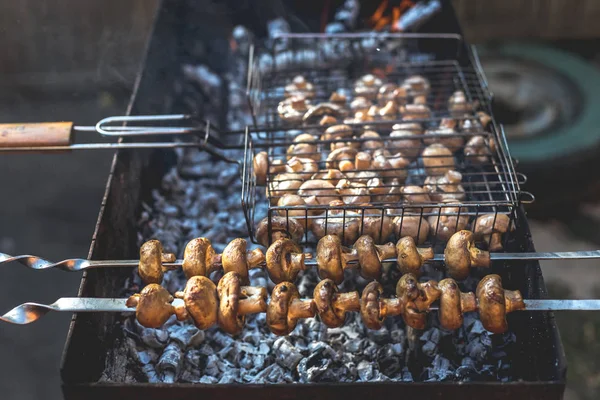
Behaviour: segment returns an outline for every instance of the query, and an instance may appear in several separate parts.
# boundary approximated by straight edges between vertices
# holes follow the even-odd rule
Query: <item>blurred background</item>
[[[538,251],[600,249],[600,168],[596,167],[600,154],[600,53],[597,43],[600,32],[600,1],[580,0],[575,8],[569,0],[524,1],[510,0],[479,1],[453,0],[468,43],[476,44],[490,87],[495,96],[494,111],[498,120],[505,125],[512,155],[519,161],[518,169],[530,178],[524,189],[536,194],[536,202],[527,207]],[[105,0],[101,2],[82,2],[75,0],[20,1],[0,0],[0,114],[0,123],[71,120],[84,126],[110,115],[124,115],[143,56],[158,0]],[[38,254],[52,260],[87,256],[113,153],[100,151],[46,155],[5,155],[0,158],[0,252],[12,254]],[[2,324],[0,328],[0,397],[4,399],[61,399],[59,371],[60,358],[70,319],[70,315],[54,315],[26,328]],[[567,399],[595,399],[600,388],[600,345],[596,340],[600,330],[600,313],[562,313],[557,316],[569,363]],[[48,271],[41,274],[13,267],[4,269],[0,281],[0,310],[27,301],[50,302],[59,297],[76,295],[81,276]],[[542,263],[551,298],[600,298],[600,268],[592,260],[568,263]],[[79,141],[96,141],[100,138],[90,134]]]

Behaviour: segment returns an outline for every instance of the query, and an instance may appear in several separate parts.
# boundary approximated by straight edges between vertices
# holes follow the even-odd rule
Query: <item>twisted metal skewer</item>
[[[74,312],[107,312],[130,313],[135,312],[135,307],[128,307],[126,304],[127,298],[95,298],[73,297],[60,298],[51,304],[30,303],[30,302],[19,305],[0,317],[0,321],[14,324],[23,325],[31,323],[42,317],[51,311]],[[516,311],[595,311],[600,310],[600,300],[561,300],[539,299],[524,299],[525,309]],[[176,306],[184,305],[183,300],[175,298],[172,304]],[[434,306],[429,308],[429,311],[436,311],[440,307]]]

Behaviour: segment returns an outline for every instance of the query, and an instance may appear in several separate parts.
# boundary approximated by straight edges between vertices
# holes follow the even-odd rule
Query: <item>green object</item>
[[[550,159],[562,157],[589,150],[600,144],[600,71],[595,67],[581,58],[571,53],[543,45],[529,44],[516,44],[510,43],[494,47],[493,56],[507,56],[540,63],[564,76],[577,86],[583,98],[583,108],[571,123],[557,128],[540,136],[509,142],[511,155],[521,162],[528,163],[536,163]],[[489,53],[483,47],[481,54]]]

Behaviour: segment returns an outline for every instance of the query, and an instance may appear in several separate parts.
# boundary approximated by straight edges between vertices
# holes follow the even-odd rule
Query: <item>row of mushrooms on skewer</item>
[[[396,297],[384,298],[381,284],[373,280],[363,290],[360,296],[358,291],[342,293],[331,279],[322,280],[315,287],[312,298],[302,299],[295,285],[290,282],[282,282],[275,286],[267,303],[268,291],[265,287],[244,286],[240,275],[232,271],[224,275],[216,286],[208,277],[198,276],[189,279],[184,289],[173,296],[159,284],[149,284],[139,293],[132,295],[127,301],[127,306],[136,308],[136,318],[142,326],[154,328],[161,326],[174,314],[178,320],[191,319],[199,329],[206,329],[217,324],[224,331],[235,336],[243,330],[247,314],[266,313],[266,323],[275,335],[286,335],[293,331],[299,319],[319,317],[326,326],[334,328],[344,325],[347,312],[360,312],[363,321],[369,329],[381,329],[386,318],[401,315],[407,325],[415,329],[425,329],[427,314],[434,302],[439,302],[438,313],[441,327],[451,330],[462,326],[464,313],[478,310],[484,328],[493,333],[503,333],[508,329],[506,314],[516,310],[524,309],[525,305],[520,292],[503,289],[500,275],[488,275],[480,281],[475,292],[462,293],[454,280],[449,278],[439,282],[431,281],[420,283],[413,274],[402,275],[396,286]],[[183,299],[183,305],[172,305],[174,297]]]
[[[423,265],[434,258],[433,248],[418,248],[413,237],[406,236],[393,243],[378,245],[370,235],[364,235],[358,238],[351,248],[344,246],[338,235],[326,235],[318,241],[313,263],[313,255],[302,251],[301,247],[289,238],[279,238],[268,247],[265,253],[260,249],[247,250],[247,241],[238,237],[227,245],[222,254],[217,254],[209,240],[205,238],[197,238],[190,241],[186,246],[181,268],[188,279],[198,276],[208,277],[215,271],[222,269],[224,273],[235,272],[244,285],[249,283],[249,270],[255,268],[265,268],[273,283],[294,282],[300,272],[307,269],[307,264],[316,264],[321,279],[330,279],[336,284],[341,284],[344,279],[344,271],[348,269],[357,269],[360,275],[367,280],[381,280],[385,263],[395,263],[400,272],[420,276]],[[455,279],[464,280],[469,276],[470,267],[490,267],[490,253],[477,247],[475,243],[475,235],[472,231],[463,230],[454,234],[447,243],[444,255],[444,262],[449,276]],[[164,265],[175,261],[173,254],[165,253],[160,242],[156,240],[146,241],[141,247],[138,272],[145,284],[152,283],[159,284],[163,281],[164,272],[172,267]]]

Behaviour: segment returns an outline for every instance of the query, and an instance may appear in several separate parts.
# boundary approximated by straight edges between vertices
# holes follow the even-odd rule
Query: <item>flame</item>
[[[391,15],[385,15],[390,0],[382,0],[373,15],[369,19],[370,24],[372,25],[374,30],[379,31],[390,25],[391,32],[402,30],[398,27],[398,22],[401,16],[409,9],[414,6],[414,2],[411,0],[402,0],[398,6],[392,7],[391,11]]]

